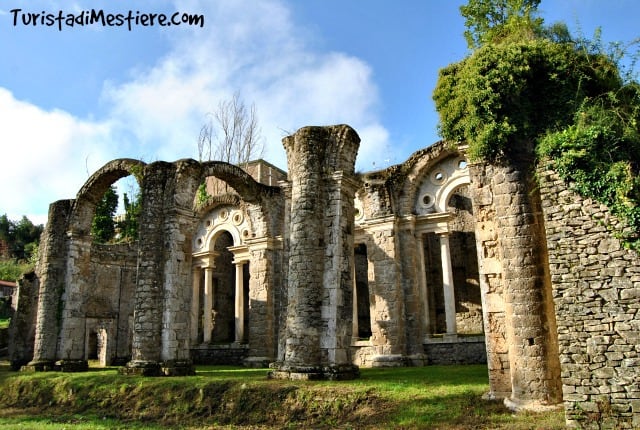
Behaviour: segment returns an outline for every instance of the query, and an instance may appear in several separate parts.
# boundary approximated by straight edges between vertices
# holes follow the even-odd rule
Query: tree
[[[224,100],[219,103],[217,109],[214,113],[209,114],[209,121],[202,126],[198,140],[198,152],[200,161],[215,159],[244,167],[248,162],[262,157],[264,146],[258,123],[255,106],[253,104],[248,110],[237,91],[230,100]],[[198,202],[203,203],[209,198],[207,183],[203,182],[199,187],[197,196]],[[227,192],[227,184],[215,183],[213,193]]]
[[[638,175],[640,154],[640,86],[631,73],[622,73],[620,65],[623,55],[618,44],[607,50],[599,40],[573,39],[563,24],[545,28],[541,19],[531,20],[532,15],[539,1],[511,0],[469,0],[468,5],[460,9],[467,19],[465,36],[476,49],[468,57],[441,70],[433,96],[440,118],[439,131],[446,140],[469,144],[469,158],[494,163],[510,163],[517,158],[533,161],[536,154],[554,160],[561,177],[576,183],[576,190],[583,195],[608,205],[612,212],[627,221],[633,231],[625,237],[629,245],[640,250],[640,180]]]
[[[125,212],[124,220],[119,223],[118,227],[120,231],[122,240],[129,241],[136,240],[138,236],[139,218],[141,210],[141,202],[139,193],[134,196],[133,201],[130,200],[127,193],[123,193],[123,201]]]
[[[2,245],[2,257],[23,260],[27,260],[31,258],[37,250],[40,237],[44,229],[44,225],[34,225],[25,215],[17,222],[10,220],[5,213],[0,218],[0,242]]]
[[[116,231],[114,218],[118,204],[118,196],[114,187],[112,184],[107,190],[100,201],[96,206],[95,214],[92,223],[91,233],[96,243],[107,243],[113,239]]]
[[[209,115],[209,121],[202,126],[198,140],[198,147],[199,157],[201,161],[214,159],[219,161],[223,161],[241,166],[252,160],[262,156],[264,147],[259,128],[255,105],[247,108],[237,91],[230,100],[224,100],[219,103],[216,111]]]
[[[464,35],[470,49],[475,49],[488,43],[496,41],[515,34],[520,30],[526,30],[526,33],[539,33],[542,28],[542,19],[534,17],[541,0],[469,0],[467,4],[460,7],[461,14],[465,19],[466,30]]]

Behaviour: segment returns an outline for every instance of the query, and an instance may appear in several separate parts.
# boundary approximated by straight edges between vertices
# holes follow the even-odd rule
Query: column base
[[[372,357],[371,362],[371,368],[392,367],[407,367],[407,361],[406,357],[401,354],[386,354],[384,355],[377,355]]]
[[[358,366],[351,364],[320,366],[301,366],[289,365],[284,363],[276,362],[269,365],[272,370],[268,373],[268,378],[273,379],[304,380],[347,380],[356,379],[360,376]]]
[[[511,410],[515,412],[520,412],[524,411],[533,412],[545,412],[559,410],[565,407],[562,402],[554,404],[550,404],[539,400],[519,400],[508,397],[506,397],[503,402],[506,407]]]
[[[164,362],[146,361],[130,361],[123,367],[119,369],[119,374],[130,376],[186,376],[195,375],[195,371],[193,364],[190,360],[169,360]]]
[[[38,360],[36,361],[32,361],[20,367],[20,371],[27,372],[41,372],[52,371],[56,370],[55,367],[55,360]]]
[[[243,363],[244,367],[251,368],[268,368],[270,363],[273,361],[267,357],[248,357],[242,361],[244,362]]]

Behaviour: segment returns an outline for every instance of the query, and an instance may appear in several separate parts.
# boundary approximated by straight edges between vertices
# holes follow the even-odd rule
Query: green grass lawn
[[[9,318],[5,319],[0,318],[0,329],[7,329],[9,328],[10,320]]]
[[[482,395],[488,391],[486,366],[436,366],[392,369],[361,369],[361,377],[355,380],[335,382],[283,381],[266,379],[267,370],[226,367],[198,366],[196,376],[165,378],[120,376],[115,368],[95,369],[82,373],[18,373],[0,369],[0,429],[66,429],[70,430],[127,428],[140,429],[178,428],[191,430],[216,428],[229,429],[315,428],[368,429],[559,429],[564,428],[564,416],[562,412],[539,414],[513,414],[499,402],[482,400]]]

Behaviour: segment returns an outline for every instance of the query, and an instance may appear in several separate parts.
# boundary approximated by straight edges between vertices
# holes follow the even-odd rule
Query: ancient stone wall
[[[625,228],[604,206],[579,196],[551,170],[545,169],[543,165],[538,171],[549,254],[549,262],[557,320],[563,394],[567,423],[571,427],[590,429],[609,428],[640,428],[640,304],[640,258],[637,252],[624,249],[615,235]]]
[[[131,357],[131,337],[133,320],[134,298],[137,275],[137,247],[135,243],[126,244],[108,245],[93,244],[91,252],[91,272],[90,289],[85,293],[82,310],[86,319],[85,324],[86,330],[85,337],[87,346],[90,338],[104,330],[106,337],[106,344],[96,351],[103,356],[101,361],[102,365],[125,364]],[[87,350],[87,356],[95,352]]]
[[[33,271],[22,276],[19,280],[11,298],[12,317],[9,332],[8,354],[12,369],[17,370],[22,366],[30,362],[33,358],[38,302],[39,280]]]
[[[201,345],[192,347],[190,351],[191,353],[191,358],[194,364],[219,365],[238,365],[248,358],[248,344],[220,344],[218,345]]]
[[[487,358],[484,336],[460,336],[456,339],[436,338],[428,339],[424,346],[424,351],[427,358],[427,364],[432,365],[476,364],[486,364]]]

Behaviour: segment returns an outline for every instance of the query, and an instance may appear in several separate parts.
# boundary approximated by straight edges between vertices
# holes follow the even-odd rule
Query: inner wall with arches
[[[95,246],[82,231],[88,229],[98,197],[111,183],[137,169],[132,161],[114,162],[89,181],[72,205],[70,227],[58,228],[72,234],[59,236],[66,253],[60,257],[61,267],[79,267],[68,274],[60,329],[54,328],[50,335],[61,334],[59,346],[36,340],[36,357],[58,360],[65,357],[81,362],[97,358],[104,365],[128,361],[139,367],[171,356],[186,357],[195,363],[265,366],[278,359],[286,340],[283,328],[287,307],[287,266],[289,221],[286,173],[261,160],[249,164],[243,177],[235,166],[206,164],[187,160],[183,164],[193,171],[189,195],[176,188],[183,207],[194,209],[177,212],[177,222],[169,212],[164,222],[184,244],[172,247],[173,254],[160,255],[158,248],[142,236],[137,246],[144,247],[145,259],[157,254],[160,271],[140,259],[136,244]],[[419,365],[444,362],[482,362],[486,361],[476,259],[473,214],[468,191],[469,175],[464,154],[451,150],[443,142],[415,153],[407,162],[381,171],[362,174],[354,203],[354,234],[350,361],[360,366]],[[198,202],[198,169],[206,175],[217,168],[230,182],[207,175],[208,200]],[[135,312],[145,328],[148,320],[162,328],[162,343],[156,343],[154,331],[135,333]],[[150,301],[136,298],[138,288],[174,314],[172,323],[166,313],[146,309]],[[163,295],[155,297],[154,275],[165,284]],[[43,323],[39,335],[45,338],[50,328]],[[171,163],[159,164],[155,169],[175,169]],[[140,287],[141,269],[150,280]],[[186,340],[173,342],[173,331]],[[169,238],[160,235],[155,239],[158,245]],[[148,199],[157,190],[144,189]],[[188,247],[190,255],[184,259],[182,250]],[[149,223],[144,233],[155,233]],[[117,309],[109,304],[115,299],[119,302]],[[155,222],[154,216],[148,216],[147,223]]]
[[[209,345],[235,344],[238,348],[247,343],[249,330],[249,255],[246,240],[252,236],[248,218],[240,206],[222,205],[212,210],[202,218],[194,236],[193,251],[193,273],[194,279],[191,323],[192,329],[191,342],[193,346],[201,346],[203,350]]]

